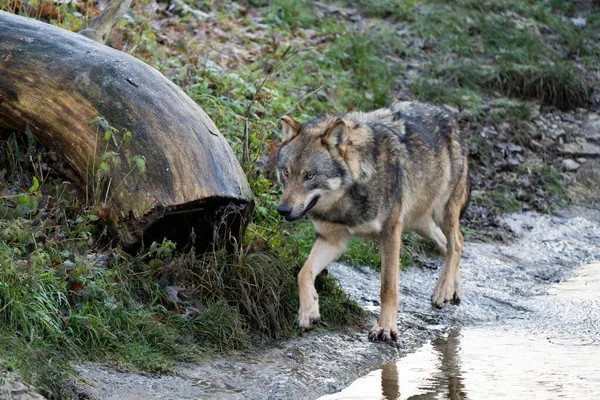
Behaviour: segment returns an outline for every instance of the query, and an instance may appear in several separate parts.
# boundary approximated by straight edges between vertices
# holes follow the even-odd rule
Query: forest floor
[[[275,212],[281,189],[274,179],[273,159],[280,137],[277,120],[286,113],[303,122],[318,114],[375,109],[396,101],[419,100],[441,105],[454,114],[468,139],[473,183],[472,203],[462,223],[467,240],[499,243],[513,240],[516,235],[503,221],[502,214],[530,210],[549,214],[573,202],[599,207],[600,193],[600,13],[597,1],[390,0],[325,2],[284,0],[235,2],[178,0],[166,1],[136,1],[106,43],[149,63],[186,91],[210,115],[240,159],[256,199],[256,210],[244,241],[245,265],[238,266],[222,254],[201,255],[177,253],[172,242],[155,243],[143,253],[132,255],[107,243],[93,206],[83,204],[70,192],[57,157],[22,132],[4,132],[0,144],[0,339],[0,376],[17,371],[46,396],[71,396],[79,386],[72,360],[109,362],[125,370],[172,373],[175,361],[201,361],[216,354],[228,353],[299,335],[294,323],[297,306],[295,276],[315,237],[307,220],[294,225],[282,221]],[[37,18],[73,31],[83,28],[105,5],[105,1],[47,3],[0,0],[0,10]],[[333,330],[348,326],[360,328],[365,314],[330,275],[318,279],[324,316]],[[433,249],[429,243],[410,233],[404,238],[403,268],[425,266]],[[341,261],[378,268],[377,243],[354,241]],[[184,282],[173,279],[173,271],[206,271],[197,280]],[[248,153],[244,158],[246,117],[249,123]],[[252,296],[239,296],[246,289]]]

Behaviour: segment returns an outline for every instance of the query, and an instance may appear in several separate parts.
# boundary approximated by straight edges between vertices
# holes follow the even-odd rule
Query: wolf
[[[290,222],[308,216],[316,231],[316,240],[298,277],[300,303],[298,320],[301,330],[311,330],[320,320],[318,297],[314,284],[316,276],[331,262],[337,259],[346,250],[349,237],[354,236],[377,239],[381,256],[381,309],[377,324],[369,332],[369,339],[383,341],[398,340],[397,326],[399,267],[402,233],[409,230],[431,240],[445,257],[444,265],[431,297],[432,306],[442,308],[446,303],[459,304],[463,295],[459,267],[463,245],[463,237],[459,229],[459,220],[470,198],[470,184],[467,158],[468,149],[455,121],[444,109],[416,102],[403,102],[370,112],[351,112],[339,117],[327,115],[302,124],[287,115],[281,118],[282,141],[277,156],[277,174],[283,185],[283,193],[277,212]]]

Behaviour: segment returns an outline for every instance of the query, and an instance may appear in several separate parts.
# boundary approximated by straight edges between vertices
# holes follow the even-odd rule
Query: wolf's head
[[[340,119],[331,117],[319,118],[302,125],[288,116],[284,116],[281,121],[283,137],[283,141],[278,154],[278,177],[284,186],[284,190],[281,202],[277,210],[287,221],[293,221],[300,218],[312,209],[323,211],[332,206],[342,197],[345,189],[351,182],[350,174],[344,158],[348,144],[348,128],[345,122]]]

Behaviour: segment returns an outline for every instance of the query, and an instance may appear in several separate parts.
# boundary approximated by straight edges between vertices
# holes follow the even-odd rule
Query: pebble
[[[571,159],[563,159],[561,163],[561,168],[566,171],[569,172],[573,172],[577,170],[580,166],[580,164],[575,161]]]

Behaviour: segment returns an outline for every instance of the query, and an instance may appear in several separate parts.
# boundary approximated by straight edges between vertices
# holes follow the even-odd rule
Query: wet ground
[[[413,270],[404,274],[402,288],[406,299],[401,316],[405,330],[410,326],[440,332],[439,336],[425,342],[418,350],[394,362],[386,363],[359,379],[337,394],[321,397],[325,399],[373,398],[396,399],[434,399],[441,398],[484,399],[509,398],[548,399],[558,398],[581,399],[600,398],[600,298],[600,260],[600,249],[599,212],[582,209],[572,209],[563,212],[563,218],[527,214],[515,215],[506,220],[522,239],[506,246],[470,244],[464,258],[463,273],[466,295],[462,305],[441,313],[419,315],[419,305],[411,301],[419,297],[425,271]],[[360,291],[376,294],[375,289],[367,285],[356,289],[355,296]],[[369,296],[362,294],[363,306],[369,306]],[[339,272],[345,282],[346,271],[343,267]]]
[[[400,337],[397,349],[389,345],[368,343],[365,333],[315,333],[265,349],[200,365],[180,365],[178,376],[152,377],[130,373],[121,373],[105,366],[87,364],[77,368],[96,389],[98,396],[109,399],[284,398],[314,399],[327,393],[340,392],[327,398],[447,398],[600,398],[600,390],[600,318],[600,264],[585,265],[600,259],[600,211],[578,207],[563,211],[557,216],[528,213],[511,215],[504,220],[520,238],[507,245],[467,242],[463,254],[462,269],[464,296],[461,306],[437,310],[430,307],[429,298],[438,270],[413,268],[401,275],[399,327]],[[379,275],[370,268],[354,268],[334,263],[327,269],[339,279],[346,291],[364,307],[378,314]],[[432,260],[432,266],[441,265],[441,260]]]
[[[358,379],[347,388],[334,395],[323,396],[321,400],[346,399],[408,399],[412,398],[427,399],[447,398],[464,399],[501,399],[508,398],[535,399],[572,398],[589,399],[600,398],[600,260],[577,269],[575,277],[552,286],[548,295],[531,297],[530,312],[524,317],[478,327],[456,327],[439,337],[427,342],[419,349],[395,362],[386,363],[377,369]],[[553,313],[560,311],[561,317],[553,319]]]

